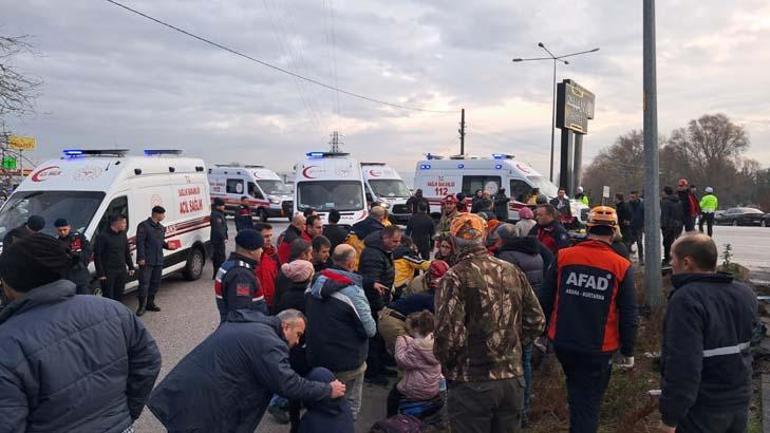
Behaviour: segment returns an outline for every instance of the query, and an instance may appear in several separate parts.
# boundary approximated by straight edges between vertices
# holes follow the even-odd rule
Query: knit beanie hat
[[[522,219],[527,220],[532,219],[534,218],[534,214],[532,210],[528,207],[523,207],[523,208],[519,210],[519,217]]]
[[[446,273],[449,269],[448,263],[442,260],[436,260],[432,261],[429,267],[428,274],[429,274],[430,286],[432,288],[436,288],[439,281]]]
[[[255,230],[251,229],[245,229],[238,232],[236,236],[235,241],[236,245],[249,251],[255,251],[264,246],[264,239],[262,235]]]
[[[296,260],[289,263],[286,263],[281,266],[281,272],[290,280],[297,283],[309,281],[312,277],[314,273],[314,268],[311,262],[304,260]]]
[[[44,217],[37,215],[31,215],[28,219],[26,224],[28,228],[34,232],[39,232],[44,228],[46,223]]]
[[[73,265],[73,257],[60,241],[50,236],[39,233],[35,233],[14,242],[0,257],[0,278],[14,290],[20,292],[26,292],[37,287],[45,285],[61,279],[65,272]]]

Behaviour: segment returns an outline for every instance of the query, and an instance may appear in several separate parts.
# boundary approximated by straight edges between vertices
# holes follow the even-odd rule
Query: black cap
[[[254,251],[264,246],[264,239],[262,235],[255,230],[251,229],[245,229],[238,232],[235,239],[236,245],[240,247],[250,251]]]
[[[31,215],[28,219],[26,224],[29,229],[35,232],[39,232],[44,228],[46,223],[44,217],[37,215]]]
[[[221,198],[215,198],[213,202],[214,207],[224,206],[225,205],[225,201]]]
[[[161,206],[154,206],[152,209],[152,213],[155,214],[165,214],[166,212],[165,208],[164,208]]]
[[[32,289],[54,282],[62,278],[66,270],[72,267],[73,257],[60,241],[50,236],[40,233],[36,233],[20,239],[12,244],[0,257],[0,272],[3,280],[13,289],[19,292],[27,292]]]
[[[70,225],[68,221],[64,218],[57,218],[54,223],[54,227],[58,228],[65,227]]]

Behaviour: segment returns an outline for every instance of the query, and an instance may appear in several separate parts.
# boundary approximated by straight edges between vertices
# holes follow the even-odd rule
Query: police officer
[[[88,268],[91,258],[91,252],[90,244],[84,235],[76,231],[73,232],[68,221],[63,218],[58,218],[54,223],[58,236],[58,240],[62,242],[64,246],[70,250],[73,256],[73,267],[66,273],[66,278],[76,284],[76,294],[92,294],[90,283],[90,273]]]
[[[218,270],[214,287],[217,307],[220,313],[221,322],[225,321],[229,312],[240,309],[256,309],[267,315],[267,305],[259,282],[256,276],[256,269],[260,261],[264,244],[264,239],[260,233],[252,229],[247,229],[239,231],[235,239],[236,249]]]
[[[612,238],[618,228],[617,213],[610,207],[600,206],[592,209],[588,219],[588,239],[575,246],[558,250],[556,265],[551,267],[540,297],[542,307],[549,324],[547,335],[553,343],[556,355],[565,373],[570,413],[570,433],[595,433],[597,429],[600,405],[610,379],[612,354],[619,349],[622,355],[621,366],[632,367],[637,325],[637,308],[635,300],[633,270],[629,261],[618,254],[611,248]]]
[[[165,208],[156,205],[152,210],[149,218],[138,225],[136,234],[137,262],[140,271],[139,276],[139,304],[136,314],[141,317],[147,310],[157,312],[161,309],[154,302],[161,280],[163,267],[163,249],[173,250],[165,240],[166,229],[161,223],[165,217]]]
[[[224,213],[225,207],[225,203],[223,199],[215,197],[210,218],[211,227],[210,240],[212,247],[213,279],[215,279],[218,269],[226,259],[226,240],[228,240],[228,228]]]

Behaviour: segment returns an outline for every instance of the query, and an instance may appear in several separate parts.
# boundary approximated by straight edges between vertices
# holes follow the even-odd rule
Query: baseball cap
[[[705,192],[709,193],[713,193],[714,189],[711,187],[709,186],[705,188]]]
[[[467,213],[463,213],[453,219],[451,224],[450,231],[451,235],[459,239],[472,241],[475,240],[479,240],[483,238],[487,228],[487,222],[482,218],[475,214]]]

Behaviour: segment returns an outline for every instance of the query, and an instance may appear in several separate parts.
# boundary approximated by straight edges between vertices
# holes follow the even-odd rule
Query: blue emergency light
[[[462,164],[458,164],[457,167],[459,169],[464,169],[465,165],[461,163]]]
[[[421,164],[420,167],[421,170],[427,170],[431,169],[431,165],[429,164]]]
[[[492,156],[494,159],[498,159],[499,160],[504,159],[504,155],[502,154],[492,154]]]
[[[499,170],[503,168],[503,165],[501,164],[496,164],[495,167],[495,169]]]
[[[317,152],[310,152],[306,153],[306,156],[311,159],[316,159],[323,158],[325,153],[326,152],[319,152],[315,151]]]
[[[63,150],[63,155],[67,157],[72,157],[84,155],[82,154],[85,153],[81,150],[73,149],[69,149],[67,150]]]

